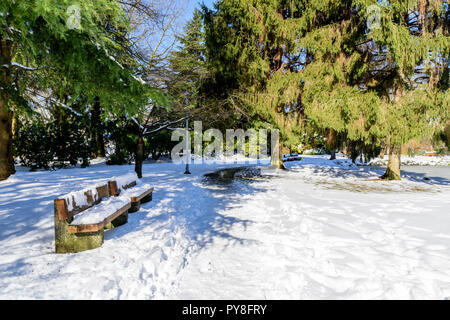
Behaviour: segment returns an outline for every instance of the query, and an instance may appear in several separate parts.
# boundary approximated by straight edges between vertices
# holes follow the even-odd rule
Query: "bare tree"
[[[119,1],[123,6],[131,24],[131,28],[128,34],[128,41],[134,58],[138,61],[140,65],[138,73],[144,81],[155,87],[159,88],[163,87],[164,78],[167,73],[168,63],[168,58],[177,41],[176,35],[181,31],[181,16],[184,11],[190,4],[190,0],[125,0]]]
[[[168,73],[169,56],[177,41],[177,36],[181,30],[181,15],[190,4],[190,0],[120,0],[132,27],[127,34],[127,40],[131,56],[139,63],[137,74],[141,79],[154,88],[165,89],[165,79]],[[144,159],[144,141],[145,137],[155,134],[186,119],[187,114],[178,114],[164,106],[157,106],[150,100],[148,105],[142,107],[137,114],[131,117],[134,130],[138,137],[136,149],[135,170],[140,179],[142,175],[142,166]]]

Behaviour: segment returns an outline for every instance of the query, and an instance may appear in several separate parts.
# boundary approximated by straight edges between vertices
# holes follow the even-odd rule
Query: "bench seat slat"
[[[131,202],[137,202],[144,198],[145,197],[150,194],[154,191],[154,189],[152,186],[151,188],[141,194],[137,196],[131,197]]]
[[[131,206],[129,199],[123,198],[110,197],[96,205],[76,215],[74,219],[68,227],[68,233],[80,233],[95,232],[101,229],[129,209]]]
[[[96,232],[102,229],[118,217],[127,211],[131,207],[131,203],[128,203],[118,210],[107,217],[102,221],[98,223],[89,224],[69,225],[68,228],[68,232],[71,233],[85,233]]]
[[[133,188],[129,188],[125,190],[121,193],[121,197],[129,197],[131,200],[131,202],[137,202],[148,195],[154,191],[154,188],[152,187],[148,184],[139,184]]]
[[[81,233],[89,233],[96,232],[100,230],[104,227],[99,224],[92,224],[90,225],[81,225],[73,226],[69,225],[68,227],[68,231],[70,234]]]
[[[126,205],[113,214],[106,218],[103,222],[103,227],[109,224],[110,223],[122,214],[131,208],[131,203],[128,202]]]

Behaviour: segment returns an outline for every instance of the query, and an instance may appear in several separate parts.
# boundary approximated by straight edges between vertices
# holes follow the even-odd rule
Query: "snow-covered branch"
[[[147,126],[145,130],[144,131],[143,135],[146,136],[156,133],[165,129],[166,129],[171,126],[179,123],[189,118],[191,116],[188,116],[184,117],[174,121],[167,121],[159,126],[158,128],[147,131],[152,126]]]
[[[11,65],[7,64],[2,65],[2,67],[11,69],[15,68],[16,69],[20,69],[26,71],[35,71],[39,69],[40,68],[34,67],[28,67],[21,64],[20,63],[12,62]]]

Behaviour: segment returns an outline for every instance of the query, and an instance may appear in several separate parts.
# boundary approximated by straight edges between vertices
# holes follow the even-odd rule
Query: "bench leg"
[[[152,201],[152,193],[149,194],[143,198],[142,198],[140,202],[142,203],[140,204],[146,203]]]
[[[131,202],[131,208],[127,211],[130,213],[134,213],[140,210],[140,203],[142,202],[138,201],[136,202]]]
[[[105,227],[105,229],[113,229],[123,225],[127,223],[128,221],[128,211],[126,211],[118,217]]]
[[[72,234],[68,233],[67,228],[70,222],[66,220],[61,221],[55,216],[55,247],[56,253],[74,253],[99,248],[103,244],[104,238],[104,232],[105,231],[101,230],[97,232],[89,233],[84,233]]]

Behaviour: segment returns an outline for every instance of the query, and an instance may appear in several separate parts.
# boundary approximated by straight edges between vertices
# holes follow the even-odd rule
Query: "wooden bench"
[[[129,197],[131,204],[131,208],[129,209],[129,213],[134,213],[140,210],[141,204],[146,203],[152,201],[152,195],[154,188],[146,184],[138,184],[136,179],[132,181],[122,180],[123,181],[117,180],[119,181],[111,181],[108,183],[112,195],[119,196],[119,195]]]
[[[131,203],[121,198],[113,197],[107,183],[93,188],[71,193],[54,201],[55,242],[56,253],[67,253],[78,252],[98,248],[103,244],[104,238],[104,229],[117,227],[128,222],[128,211],[131,207]]]
[[[146,184],[139,182],[134,174],[129,174],[102,185],[72,193],[54,200],[55,241],[56,253],[66,253],[77,252],[94,249],[99,247],[103,244],[104,238],[104,229],[116,228],[128,222],[128,213],[139,211],[141,203],[151,202],[154,188]]]

